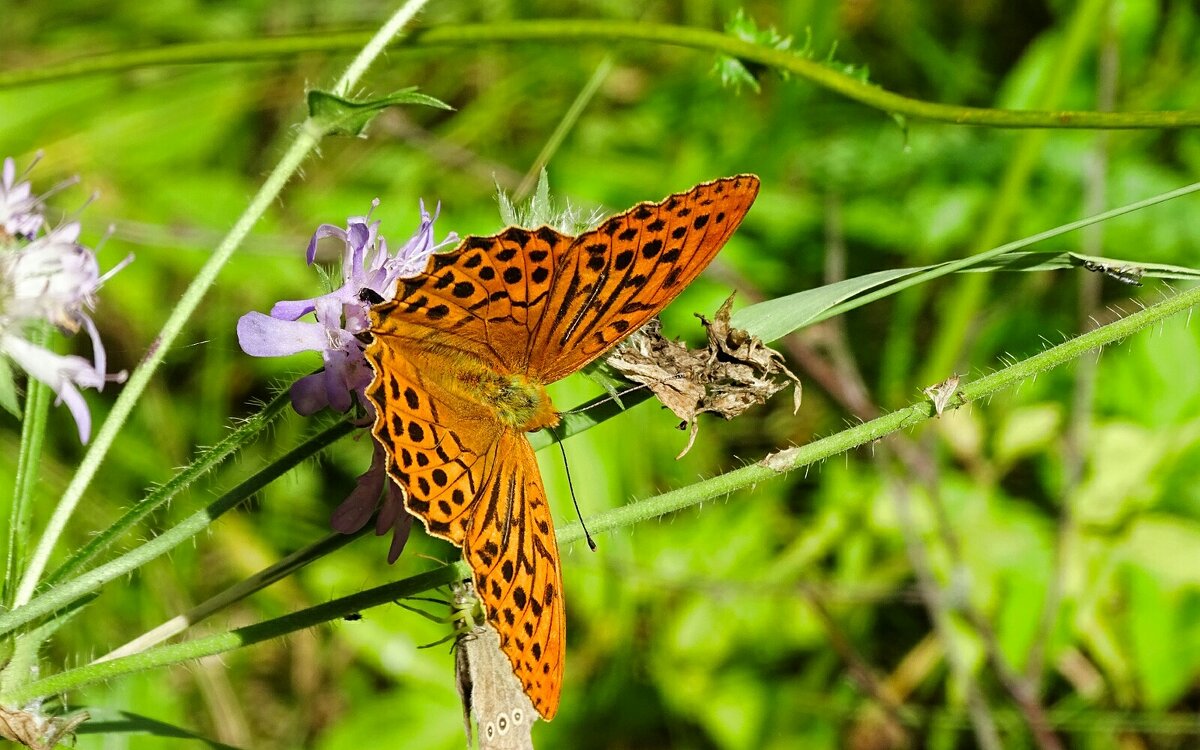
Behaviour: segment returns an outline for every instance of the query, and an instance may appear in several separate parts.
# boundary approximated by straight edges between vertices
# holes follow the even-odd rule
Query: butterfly
[[[407,509],[423,522],[428,532],[461,548],[472,571],[474,585],[517,678],[539,714],[549,721],[557,711],[564,664],[565,617],[558,550],[550,511],[532,447],[524,433],[558,425],[559,416],[544,387],[581,369],[648,321],[694,280],[736,230],[758,193],[759,179],[749,174],[704,183],[655,203],[644,202],[574,238],[546,226],[535,229],[509,227],[495,236],[467,236],[454,251],[432,255],[424,273],[401,281],[393,300],[373,306],[366,356],[374,374],[365,394],[376,412],[372,432],[386,453],[388,475],[402,488]]]
[[[532,727],[538,716],[514,673],[510,662],[502,650],[499,633],[489,622],[476,616],[478,605],[471,582],[465,582],[454,591],[454,600],[461,619],[455,647],[456,682],[463,705],[468,747],[472,742],[472,715],[479,726],[479,750],[533,750]]]

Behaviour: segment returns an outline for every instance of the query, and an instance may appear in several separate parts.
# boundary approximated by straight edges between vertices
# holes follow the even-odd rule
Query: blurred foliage
[[[1067,748],[1194,748],[1200,731],[1200,331],[1176,319],[1087,361],[863,451],[694,511],[599,538],[599,550],[563,549],[571,645],[561,713],[534,733],[540,748],[897,748],[881,705],[853,677],[847,649],[902,703],[913,747],[975,747],[963,695],[980,693],[1008,748],[1034,747],[1029,728],[986,657],[989,638],[1014,672],[1029,678]],[[746,221],[710,271],[663,316],[668,334],[699,338],[694,312],[712,313],[733,286],[744,301],[771,298],[847,276],[972,253],[989,216],[1005,212],[1004,241],[1187,183],[1200,173],[1200,133],[1187,131],[1043,132],[974,129],[894,120],[806,83],[750,68],[762,91],[723,89],[709,53],[665,47],[537,44],[393,51],[371,72],[363,89],[378,96],[413,85],[456,108],[386,110],[360,139],[329,139],[234,258],[126,427],[68,531],[73,550],[281,385],[316,367],[316,359],[254,360],[238,351],[233,325],[242,313],[317,293],[321,281],[302,259],[315,226],[364,212],[378,195],[384,235],[401,242],[416,227],[418,198],[442,205],[437,235],[498,230],[495,184],[514,189],[595,67],[611,52],[615,66],[549,165],[552,192],[582,207],[618,210],[728,173],[757,172],[764,190]],[[83,183],[52,200],[66,216],[97,191],[82,217],[91,242],[113,229],[100,254],[106,268],[132,250],[138,259],[105,286],[97,315],[115,368],[134,368],[188,280],[239,213],[303,116],[305,87],[328,87],[345,61],[315,53],[277,62],[161,67],[0,92],[0,153],[24,162],[42,148],[36,188],[79,174]],[[989,276],[980,305],[962,304],[958,278],[920,288],[778,342],[809,383],[799,416],[784,397],[731,423],[704,422],[696,448],[675,462],[684,438],[664,411],[647,404],[567,442],[574,487],[585,515],[732,468],[920,397],[923,365],[953,319],[969,324],[954,364],[967,379],[1136,305],[1170,291],[1155,281],[1138,290],[1080,271]],[[1099,14],[1066,0],[796,0],[746,3],[746,17],[862,71],[883,88],[927,100],[980,106],[1035,107],[1053,74],[1070,82],[1052,107],[1090,109],[1109,96],[1118,110],[1187,109],[1200,100],[1200,10],[1185,0],[1113,0]],[[447,648],[419,649],[449,631],[397,606],[180,669],[143,674],[67,696],[69,704],[128,711],[245,748],[462,747],[461,720]],[[210,534],[108,591],[62,629],[44,652],[44,672],[99,655],[326,533],[329,514],[371,459],[366,440],[345,440],[215,525]],[[44,2],[6,5],[0,66],[33,66],[93,52],[372,26],[391,12],[385,3]],[[399,562],[385,565],[386,542],[368,536],[196,628],[213,633],[421,571],[454,551],[417,533]],[[1053,250],[1200,266],[1200,223],[1188,198],[1052,241]],[[638,4],[526,1],[430,6],[421,25],[551,17],[623,18],[721,28],[742,5],[726,0]],[[310,430],[295,415],[140,532],[148,537],[228,487]],[[53,411],[35,524],[43,523],[82,452],[65,409]],[[950,629],[935,629],[920,596],[897,502],[908,498],[913,536],[948,601]],[[182,747],[186,741],[135,733],[79,736],[79,748]],[[543,452],[543,473],[559,520],[573,517],[558,453]],[[0,486],[11,486],[19,425],[1,413]],[[1035,165],[1010,199],[999,192],[1024,144],[1035,144]],[[595,385],[576,377],[553,388],[560,409],[596,394]],[[1074,22],[1088,29],[1083,58],[1065,62],[1061,48]],[[967,663],[967,680],[946,665],[949,650]],[[111,393],[88,398],[102,416]]]

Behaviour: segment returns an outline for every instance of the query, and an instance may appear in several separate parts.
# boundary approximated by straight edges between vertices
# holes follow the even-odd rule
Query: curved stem
[[[52,552],[67,523],[135,405],[172,344],[217,278],[220,271],[256,223],[281,193],[283,188],[325,134],[310,118],[299,128],[295,139],[237,221],[193,280],[169,316],[154,344],[122,390],[56,508],[22,578],[13,601],[15,607],[29,602]],[[409,19],[427,0],[408,0],[376,36],[388,34],[387,40],[398,31],[393,22],[397,18]],[[352,88],[372,60],[359,56],[337,85],[345,89]],[[385,45],[372,38],[366,48],[377,56]]]
[[[29,601],[47,564],[50,555],[84,493],[151,378],[163,360],[167,351],[216,279],[220,270],[254,225],[276,198],[286,183],[320,140],[320,133],[311,127],[302,127],[296,139],[264,183],[246,210],[193,280],[163,326],[154,346],[129,378],[60,500],[37,547],[14,598],[14,606],[19,607]]]
[[[896,94],[842,73],[792,51],[764,47],[714,30],[626,21],[553,19],[439,27],[417,32],[392,44],[392,48],[417,49],[439,46],[475,48],[482,44],[534,42],[552,44],[643,42],[703,50],[728,55],[793,74],[877,110],[913,119],[1004,128],[1101,129],[1181,128],[1200,126],[1200,111],[1097,112],[1093,111],[1027,111],[955,106],[914,99]],[[249,41],[179,45],[151,50],[100,55],[0,74],[0,90],[70,78],[154,66],[279,59],[316,51],[337,52],[359,48],[369,37],[364,32],[318,34]]]

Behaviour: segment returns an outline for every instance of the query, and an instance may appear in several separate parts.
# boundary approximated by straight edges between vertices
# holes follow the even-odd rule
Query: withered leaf
[[[633,382],[644,385],[652,391],[661,403],[681,419],[680,429],[690,428],[688,442],[678,457],[685,455],[693,445],[698,431],[697,416],[703,413],[714,413],[730,420],[754,405],[761,404],[788,385],[793,385],[793,407],[798,411],[802,393],[800,380],[786,367],[782,356],[745,331],[731,327],[729,321],[733,298],[732,294],[721,306],[711,321],[698,315],[707,332],[708,346],[690,351],[682,342],[668,340],[662,336],[659,321],[655,319],[621,343],[607,358],[606,364]]]
[[[957,392],[960,381],[960,375],[954,374],[938,383],[923,389],[923,393],[930,399],[934,407],[936,416],[940,418],[944,411],[949,405],[951,399]]]
[[[68,718],[48,717],[35,710],[25,710],[0,707],[0,738],[21,744],[33,750],[52,750],[59,742],[71,738],[76,727],[90,717],[85,711]]]

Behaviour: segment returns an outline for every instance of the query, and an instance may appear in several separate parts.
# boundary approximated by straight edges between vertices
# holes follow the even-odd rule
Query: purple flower
[[[237,331],[240,347],[251,356],[283,356],[305,351],[320,351],[324,364],[324,370],[299,379],[291,388],[292,405],[301,415],[310,415],[327,406],[343,413],[352,406],[354,395],[365,406],[370,407],[361,394],[373,376],[363,356],[363,347],[356,335],[368,329],[370,304],[363,299],[363,290],[371,290],[373,297],[388,300],[394,297],[398,280],[421,272],[434,250],[458,240],[453,233],[440,243],[433,242],[433,226],[436,216],[430,216],[422,202],[420,229],[393,255],[389,255],[387,241],[379,235],[379,221],[371,222],[370,215],[349,218],[345,229],[328,224],[320,225],[309,243],[306,256],[310,265],[314,262],[317,241],[325,237],[335,237],[343,241],[342,286],[320,297],[275,303],[269,316],[258,312],[248,312],[238,322]],[[298,319],[312,312],[316,321]],[[378,204],[377,198],[372,204],[372,212]]]
[[[385,240],[379,233],[380,221],[371,221],[371,214],[380,202],[376,198],[366,216],[348,217],[346,229],[325,223],[317,229],[305,250],[308,264],[314,263],[318,240],[331,236],[343,241],[342,286],[322,296],[309,299],[281,301],[273,306],[269,315],[251,311],[238,320],[237,333],[241,349],[252,356],[283,356],[305,351],[321,352],[324,370],[300,378],[291,386],[291,402],[298,413],[308,416],[328,406],[341,413],[350,409],[356,399],[370,413],[372,407],[363,394],[373,375],[357,335],[369,329],[371,304],[363,298],[391,300],[395,295],[399,280],[423,272],[433,251],[458,240],[452,232],[441,243],[434,242],[433,225],[436,219],[420,204],[421,223],[415,234],[392,255]],[[403,490],[386,476],[386,453],[376,444],[371,466],[358,480],[355,488],[333,513],[330,524],[337,532],[354,533],[366,525],[377,506],[376,535],[394,532],[388,559],[393,562],[399,557],[411,529],[412,517],[403,506]],[[316,320],[299,320],[311,312]]]
[[[80,224],[71,221],[43,234],[42,199],[31,197],[29,182],[14,183],[15,168],[11,158],[5,160],[0,188],[0,257],[0,355],[7,356],[29,375],[54,389],[58,403],[65,403],[77,423],[81,441],[86,443],[90,435],[90,413],[78,388],[87,387],[101,389],[106,382],[123,381],[126,373],[107,374],[105,349],[90,314],[96,303],[96,293],[103,283],[133,258],[127,258],[102,276],[93,250],[78,243]],[[25,336],[28,326],[46,320],[70,335],[86,328],[92,344],[92,362],[79,356],[61,356],[29,342]]]

